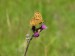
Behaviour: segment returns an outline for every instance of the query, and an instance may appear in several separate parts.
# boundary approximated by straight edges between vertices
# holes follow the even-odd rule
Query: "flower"
[[[39,37],[39,33],[37,32],[35,32],[33,36],[35,37]]]
[[[44,24],[42,24],[41,27],[41,29],[47,29],[47,26]]]
[[[34,33],[33,36],[34,37],[39,37],[40,32],[45,29],[47,29],[47,26],[45,24],[41,24],[41,27],[34,29],[36,30],[32,33]]]

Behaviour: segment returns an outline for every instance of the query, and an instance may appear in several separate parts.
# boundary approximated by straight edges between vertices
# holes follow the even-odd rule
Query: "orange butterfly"
[[[44,22],[40,13],[41,12],[36,12],[35,11],[34,16],[30,21],[30,25],[32,26],[35,26],[39,24]]]

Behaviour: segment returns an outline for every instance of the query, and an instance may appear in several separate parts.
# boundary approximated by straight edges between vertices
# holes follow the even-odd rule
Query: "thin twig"
[[[33,39],[33,34],[27,43],[27,46],[25,51],[24,56],[26,56],[28,49],[29,46],[32,39]]]

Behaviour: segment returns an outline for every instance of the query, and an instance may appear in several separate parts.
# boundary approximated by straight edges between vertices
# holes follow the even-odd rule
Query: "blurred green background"
[[[33,17],[34,13],[36,10],[40,11],[40,12],[42,15],[46,25],[47,25],[48,29],[41,32],[40,37],[38,38],[34,38],[31,42],[30,46],[27,53],[27,56],[75,56],[75,0],[0,0],[0,56],[23,56],[24,54],[26,42],[25,41],[25,35],[30,31],[29,20]]]

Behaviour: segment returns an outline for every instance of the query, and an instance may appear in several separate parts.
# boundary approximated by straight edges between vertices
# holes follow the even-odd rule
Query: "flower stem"
[[[28,42],[27,40],[27,44],[26,49],[24,55],[25,56],[27,55],[28,48],[32,39],[33,39],[33,34],[29,40]]]

